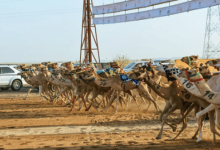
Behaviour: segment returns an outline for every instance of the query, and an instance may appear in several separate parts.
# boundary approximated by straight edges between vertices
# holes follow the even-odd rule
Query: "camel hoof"
[[[192,139],[197,139],[197,137],[195,136],[193,136]]]
[[[173,128],[173,132],[175,132],[177,128],[177,125],[174,125]]]
[[[161,139],[161,136],[157,136],[156,139]]]

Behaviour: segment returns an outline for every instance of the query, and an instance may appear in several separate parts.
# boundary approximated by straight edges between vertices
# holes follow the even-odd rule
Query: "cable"
[[[1,18],[8,18],[21,17],[31,16],[44,15],[57,14],[71,13],[83,12],[81,11],[74,11],[72,12],[59,12],[55,13],[57,12],[53,13],[48,13],[44,14],[46,13],[42,14],[33,14],[27,15],[29,14],[25,15],[21,15],[13,16],[8,16],[0,17]]]
[[[71,11],[76,10],[74,9],[66,9],[62,10],[54,10],[42,11],[30,12],[26,12],[14,13],[0,14],[1,15],[14,15],[21,14],[34,13],[42,13],[47,12],[45,13],[49,12],[53,12],[66,11]],[[80,9],[81,12],[83,10],[80,8],[76,8],[76,9]]]
[[[9,2],[24,1],[31,1],[29,0],[3,0],[5,1],[0,1],[0,3]]]

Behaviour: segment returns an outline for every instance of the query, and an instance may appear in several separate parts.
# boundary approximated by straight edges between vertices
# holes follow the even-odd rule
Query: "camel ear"
[[[200,67],[204,66],[203,65],[203,63],[200,63]]]
[[[197,59],[200,57],[197,55],[196,58]]]

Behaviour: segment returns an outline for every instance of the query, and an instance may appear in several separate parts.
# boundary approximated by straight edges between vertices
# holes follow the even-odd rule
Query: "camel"
[[[198,90],[194,84],[195,83],[190,83],[187,79],[177,76],[178,72],[172,72],[174,78],[175,77],[184,87],[184,93],[188,93],[187,92],[191,93],[191,95],[188,94],[184,95],[190,98],[186,100],[189,102],[194,102],[199,105],[203,107],[204,108],[206,108],[209,104],[208,102],[204,101],[203,97]],[[219,133],[215,130],[214,119],[214,111],[210,111],[212,112],[209,112],[210,122],[210,128],[213,133],[213,143],[215,143],[216,139],[215,140],[215,135],[216,133],[219,137]],[[197,140],[197,142],[201,141],[202,137],[202,135],[200,132],[199,137]],[[169,67],[170,71],[174,71],[177,69],[175,68],[170,68]],[[182,68],[181,72],[184,72],[187,70],[183,69]],[[203,121],[205,116],[205,114],[202,119],[199,121]],[[201,126],[203,125],[202,122],[200,122]],[[194,112],[198,112],[198,108],[197,110]],[[185,114],[187,115],[189,112],[189,111]],[[197,133],[199,130],[198,128]],[[183,73],[179,73],[181,74]],[[210,80],[212,80],[211,78]],[[195,136],[194,137],[195,139]]]
[[[192,94],[188,93],[190,92],[188,91],[181,86],[180,86],[176,88],[178,95],[184,99],[185,101],[190,102],[195,102],[203,107],[207,107],[208,103],[203,100],[202,98],[196,97]],[[210,121],[211,130],[213,133],[213,141],[215,144],[215,134],[219,135],[219,133],[217,133],[214,127],[214,121],[213,119],[215,118],[211,118]],[[191,105],[189,109],[187,111],[184,117],[182,117],[182,121],[186,116],[192,109],[192,108],[196,106],[196,105],[192,104],[194,105]],[[193,137],[194,138],[196,138],[196,136],[198,132],[199,128]],[[174,69],[170,69],[175,72],[176,70],[177,72],[177,68],[172,68]],[[201,134],[200,136],[197,141],[200,141],[201,139]],[[213,115],[214,112],[210,112],[210,116]],[[202,120],[204,120],[205,116],[204,115]],[[188,89],[189,88],[189,84],[187,84]],[[169,66],[170,68],[172,65]],[[180,83],[182,83],[181,80]],[[193,89],[194,88],[190,89],[193,90]],[[202,124],[202,122],[199,123]],[[197,106],[196,108],[198,109]],[[168,65],[167,67],[168,69]],[[184,98],[185,96],[185,100]]]
[[[113,96],[117,91],[116,108],[115,113],[117,113],[117,107],[118,100],[120,93],[120,92],[124,91],[124,93],[127,93],[132,96],[136,103],[137,105],[137,102],[135,98],[134,98],[132,93],[131,92],[132,89],[136,89],[137,88],[141,96],[148,96],[146,97],[150,98],[151,102],[153,102],[154,105],[157,110],[159,109],[156,102],[150,95],[148,91],[148,89],[146,89],[142,83],[143,82],[139,82],[139,85],[136,84],[132,81],[122,81],[122,78],[127,78],[127,76],[125,75],[121,75],[119,74],[109,78],[102,78],[94,71],[96,70],[91,69],[91,70],[86,72],[89,77],[87,78],[95,80],[93,82],[99,87],[110,87],[114,90],[109,102],[107,106],[103,111],[107,110],[113,101]]]
[[[201,118],[201,116],[213,110],[215,110],[216,116],[215,124],[218,129],[220,129],[220,108],[220,103],[218,99],[218,96],[220,96],[220,92],[214,92],[210,87],[204,80],[201,74],[200,74],[198,69],[192,69],[188,71],[188,69],[186,72],[179,75],[178,76],[188,75],[186,76],[189,78],[190,82],[194,82],[194,83],[200,92],[203,97],[210,105],[203,110],[196,114],[197,120],[199,122],[200,122]],[[199,123],[199,130],[200,134],[202,134],[202,127]]]
[[[94,105],[88,101],[88,97],[91,92],[92,92],[92,100],[96,98],[99,92],[98,93],[98,89],[96,85],[89,81],[88,82],[82,79],[82,75],[84,75],[84,74],[81,68],[79,67],[74,68],[73,64],[70,60],[70,62],[67,62],[60,65],[68,68],[69,73],[66,74],[69,79],[70,79],[75,86],[77,92],[80,91],[82,91],[80,95],[82,95],[86,94],[86,96],[85,100],[90,103],[90,106],[85,110],[87,111],[93,106],[94,108]],[[87,65],[90,67],[94,67],[94,64],[90,63],[92,64]],[[76,97],[73,102],[74,104],[76,99]]]
[[[51,83],[56,86],[60,87],[60,91],[59,92],[52,101],[54,101],[56,104],[57,99],[62,93],[68,91],[68,90],[72,91],[70,90],[75,89],[75,87],[69,79],[65,79],[59,74],[58,70],[52,74],[53,73],[49,72],[47,67],[43,67],[42,69],[42,73],[47,81]],[[85,107],[87,108],[85,104],[85,101],[83,100]],[[63,102],[66,104],[66,103],[64,100]]]
[[[152,78],[152,76],[158,76],[155,74],[150,73],[152,72],[147,72],[137,78],[141,78],[140,77],[144,79],[146,84],[156,93],[161,97],[165,99],[166,105],[161,115],[160,116],[159,120],[162,121],[161,128],[159,133],[156,139],[161,139],[164,123],[166,123],[171,127],[172,127],[175,132],[176,128],[176,127],[173,126],[166,122],[166,119],[168,115],[169,115],[176,110],[179,109],[181,110],[181,114],[183,117],[187,109],[191,104],[192,103],[185,102],[187,103],[183,103],[182,99],[186,99],[185,96],[180,96],[186,93],[182,93],[180,92],[182,91],[177,92],[176,88],[179,86],[177,82],[176,81],[172,81],[172,84],[168,86],[162,86],[156,83]],[[176,139],[179,135],[186,127],[187,125],[186,118],[184,118],[183,121],[183,125],[181,130],[178,134],[174,139]],[[133,78],[131,74],[129,77],[129,78]],[[181,93],[179,96],[178,93]]]
[[[210,60],[205,63],[207,65],[213,66],[213,67],[218,64],[220,64],[220,59],[215,59],[217,60]]]
[[[27,95],[26,96],[23,100],[26,100],[28,96],[32,89],[39,87],[40,85],[42,86],[42,90],[41,95],[47,100],[49,99],[45,96],[49,94],[47,83],[42,74],[37,75],[35,76],[31,76],[33,75],[29,72],[31,71],[25,71],[23,72],[18,74],[19,76],[20,74],[23,79],[24,77],[24,79],[28,84],[33,85],[28,91]]]

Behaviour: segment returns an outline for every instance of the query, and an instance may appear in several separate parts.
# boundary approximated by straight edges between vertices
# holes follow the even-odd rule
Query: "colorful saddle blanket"
[[[97,73],[98,74],[104,73],[106,71],[100,70],[98,70]]]
[[[120,75],[121,80],[125,83],[125,82],[130,81],[132,81],[135,85],[139,85],[139,81],[134,79],[129,79],[128,76],[130,75]]]

